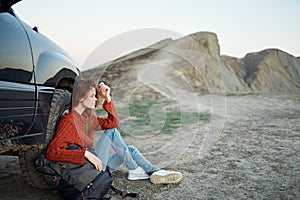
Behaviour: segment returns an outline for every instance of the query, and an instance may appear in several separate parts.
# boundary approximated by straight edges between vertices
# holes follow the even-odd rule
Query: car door
[[[2,11],[0,9],[0,142],[6,141],[9,139],[23,137],[29,130],[34,118],[36,103],[36,87],[34,83],[34,78],[32,56],[30,44],[26,33],[23,27],[16,18],[13,13]]]

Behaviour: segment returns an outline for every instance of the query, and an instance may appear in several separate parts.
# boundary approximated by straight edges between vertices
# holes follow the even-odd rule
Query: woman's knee
[[[115,128],[110,128],[112,129],[108,129],[104,131],[104,134],[109,136],[113,138],[116,134],[119,134],[120,135],[119,131]]]
[[[130,151],[131,153],[134,152],[139,152],[137,148],[133,146],[128,146],[129,153]]]
[[[104,130],[105,135],[106,134],[110,134],[115,132],[116,130],[116,128],[110,128],[112,129],[108,129]]]

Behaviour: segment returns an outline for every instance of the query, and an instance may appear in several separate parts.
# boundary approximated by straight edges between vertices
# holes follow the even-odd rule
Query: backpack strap
[[[116,188],[112,185],[111,184],[110,189],[112,189],[115,193],[123,198],[127,197],[131,197],[138,198],[139,196],[139,194],[137,193],[129,193],[125,191],[120,190]]]
[[[115,187],[111,184],[110,189],[114,191],[118,196],[119,194],[122,198],[129,197],[138,198],[139,196],[139,194],[137,193],[129,193],[125,191],[120,190]],[[106,167],[106,172],[108,173],[110,177],[112,177],[111,173],[109,169],[109,166]]]

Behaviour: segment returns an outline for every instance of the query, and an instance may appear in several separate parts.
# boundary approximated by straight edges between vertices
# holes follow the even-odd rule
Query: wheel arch
[[[57,89],[66,89],[71,92],[76,79],[81,79],[81,75],[80,71],[74,63],[69,57],[62,53],[58,51],[46,51],[41,53],[38,58],[35,67],[35,81],[37,85],[42,85],[50,87],[53,87]]]

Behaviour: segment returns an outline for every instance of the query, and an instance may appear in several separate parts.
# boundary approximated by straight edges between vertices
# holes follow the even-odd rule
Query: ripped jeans
[[[103,134],[95,146],[95,152],[102,162],[102,170],[105,170],[108,165],[111,172],[115,171],[122,163],[130,170],[135,169],[139,166],[143,168],[149,175],[160,169],[153,165],[133,146],[127,146],[124,141],[121,135],[117,129],[113,128],[113,129],[104,130]],[[111,146],[115,152],[110,156],[110,150]]]

